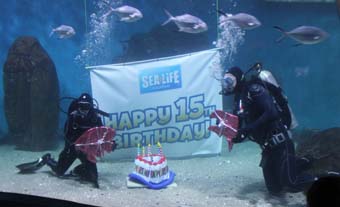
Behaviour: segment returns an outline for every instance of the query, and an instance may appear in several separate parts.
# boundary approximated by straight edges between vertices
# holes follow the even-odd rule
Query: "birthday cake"
[[[174,178],[175,174],[169,170],[166,158],[163,153],[160,143],[158,143],[158,154],[152,154],[150,144],[148,147],[148,151],[146,154],[143,146],[141,154],[139,145],[137,155],[134,162],[135,166],[135,170],[128,176],[132,179],[136,181],[146,185],[151,188],[160,188],[164,187],[172,182]]]

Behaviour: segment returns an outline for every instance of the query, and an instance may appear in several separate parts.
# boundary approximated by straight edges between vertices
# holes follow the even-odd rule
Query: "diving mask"
[[[234,92],[234,90],[236,86],[237,81],[235,76],[230,73],[226,73],[223,78],[222,83],[223,93],[225,94],[229,94],[233,92]]]
[[[81,114],[86,115],[87,115],[87,114],[92,107],[92,104],[88,102],[85,102],[81,101],[79,102],[78,103],[78,107],[79,105],[78,109]]]

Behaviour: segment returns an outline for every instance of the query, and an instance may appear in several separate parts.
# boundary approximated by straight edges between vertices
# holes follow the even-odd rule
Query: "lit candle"
[[[137,156],[140,156],[140,143],[138,143],[137,146]]]
[[[160,142],[157,143],[159,154],[159,155],[163,155],[162,147],[160,143]]]
[[[142,155],[144,158],[145,154],[145,149],[143,145],[142,150]]]
[[[148,144],[148,156],[151,156],[151,144]]]

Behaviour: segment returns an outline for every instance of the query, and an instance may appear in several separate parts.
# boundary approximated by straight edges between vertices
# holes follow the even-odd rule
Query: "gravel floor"
[[[267,192],[264,183],[261,170],[258,166],[260,158],[260,149],[253,143],[247,142],[235,146],[232,152],[226,152],[227,147],[223,145],[223,151],[221,156],[168,161],[169,169],[176,173],[175,181],[178,186],[160,190],[138,189],[130,189],[126,187],[126,177],[134,168],[133,161],[102,162],[98,163],[100,189],[95,189],[89,184],[72,179],[61,179],[54,176],[48,167],[44,167],[35,173],[31,174],[18,174],[15,165],[26,162],[33,161],[45,153],[18,151],[11,146],[0,146],[1,155],[0,160],[0,190],[4,192],[12,192],[29,194],[68,200],[83,203],[100,206],[167,206],[181,207],[220,206],[236,207],[243,206],[261,206],[265,207],[276,206],[285,206],[300,207],[305,206],[305,198],[302,193],[288,194],[280,198],[270,196]],[[58,156],[59,150],[52,152],[54,158]]]

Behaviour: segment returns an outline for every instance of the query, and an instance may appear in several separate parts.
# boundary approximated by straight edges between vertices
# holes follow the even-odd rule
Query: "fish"
[[[231,21],[237,25],[240,28],[244,30],[249,30],[254,29],[262,25],[261,23],[256,17],[246,13],[238,13],[234,15],[225,13],[221,10],[217,10],[218,13],[224,16],[222,17],[224,18],[220,18],[220,24],[224,24],[227,21]]]
[[[320,28],[312,26],[300,26],[288,32],[281,28],[282,27],[275,26],[273,27],[284,34],[281,37],[276,40],[276,42],[280,42],[288,36],[298,42],[299,43],[293,46],[298,46],[304,44],[316,44],[321,42],[325,40],[329,35],[329,34]]]
[[[179,29],[180,32],[193,33],[199,33],[204,32],[208,30],[208,26],[207,25],[204,21],[197,17],[189,14],[184,14],[179,16],[175,16],[175,17],[166,10],[164,10],[167,15],[168,15],[169,19],[162,24],[163,27],[165,25],[172,21],[176,24]]]
[[[69,38],[75,35],[76,33],[73,27],[65,25],[60,25],[59,27],[52,29],[52,30],[49,36],[50,37],[55,33],[59,35],[58,39],[64,39]]]
[[[135,22],[143,18],[143,15],[141,11],[136,8],[126,5],[116,8],[109,7],[110,9],[108,13],[104,14],[102,18],[104,18],[104,19],[111,15],[113,13],[119,17],[121,22],[126,22],[128,23]]]
[[[295,67],[294,71],[295,73],[295,77],[304,77],[308,76],[310,68],[307,66],[303,66],[301,67]]]

